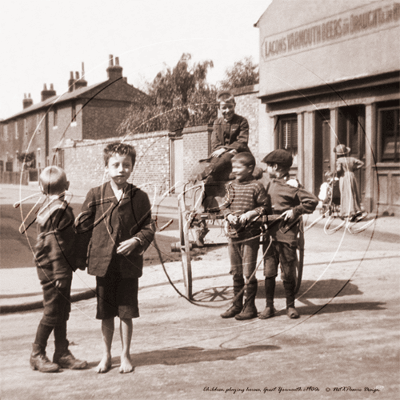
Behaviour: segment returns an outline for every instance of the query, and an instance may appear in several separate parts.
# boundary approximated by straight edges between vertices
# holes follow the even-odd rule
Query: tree
[[[167,129],[171,131],[182,129],[186,126],[204,124],[211,122],[216,118],[217,110],[215,103],[216,91],[215,87],[207,83],[206,78],[209,69],[213,67],[213,62],[209,60],[190,65],[191,55],[184,52],[176,66],[172,68],[166,67],[158,73],[152,82],[146,84],[147,100],[137,108],[137,104],[132,107],[127,118],[123,122],[119,128],[119,134],[142,132],[148,132]]]
[[[240,87],[257,84],[259,81],[259,74],[258,65],[253,63],[252,57],[246,57],[241,60],[234,63],[234,66],[226,69],[225,74],[225,79],[219,82],[219,85],[222,90],[227,90]]]

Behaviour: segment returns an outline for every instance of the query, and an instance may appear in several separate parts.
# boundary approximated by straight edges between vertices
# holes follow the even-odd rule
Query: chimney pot
[[[110,67],[113,66],[113,55],[109,55],[109,65]]]
[[[77,70],[75,73],[75,79],[78,80],[79,80],[79,73]]]
[[[53,84],[50,84],[50,90],[54,90]]]
[[[47,87],[45,83],[44,85],[44,89],[42,90],[47,90]]]
[[[119,66],[119,57],[116,57],[115,60],[115,65],[118,66]]]

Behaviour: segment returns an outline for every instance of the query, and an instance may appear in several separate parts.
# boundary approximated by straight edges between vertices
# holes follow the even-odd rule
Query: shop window
[[[284,117],[280,118],[278,123],[279,123],[278,127],[279,131],[278,130],[279,139],[278,137],[279,142],[278,144],[279,148],[284,149],[288,151],[292,154],[294,160],[294,164],[296,164],[297,155],[298,151],[298,131],[297,116]]]
[[[11,161],[7,161],[6,164],[6,172],[12,172],[13,170],[13,162]]]
[[[380,157],[380,161],[385,162],[398,162],[400,159],[400,137],[399,133],[400,117],[399,113],[400,107],[393,107],[389,108],[383,108],[379,109],[379,114],[378,121],[379,125]]]

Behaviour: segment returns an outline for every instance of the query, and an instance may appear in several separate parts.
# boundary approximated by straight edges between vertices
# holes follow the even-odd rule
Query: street
[[[71,351],[78,358],[88,360],[89,368],[82,371],[65,370],[56,374],[43,374],[28,368],[31,344],[43,310],[5,314],[1,315],[1,399],[8,399],[148,399],[221,399],[233,395],[238,398],[337,399],[397,399],[399,395],[399,263],[400,259],[398,218],[382,217],[365,232],[354,236],[342,230],[332,235],[323,234],[323,221],[305,233],[306,242],[303,279],[296,305],[301,317],[295,321],[286,317],[283,286],[278,278],[275,298],[278,316],[267,320],[254,319],[249,321],[224,320],[218,316],[228,307],[232,292],[227,249],[223,244],[195,250],[192,256],[194,305],[181,297],[168,282],[154,247],[146,256],[147,262],[140,283],[139,299],[141,317],[135,320],[131,352],[135,369],[132,374],[119,374],[118,370],[121,345],[117,328],[114,336],[113,349],[113,368],[107,374],[97,375],[93,370],[100,360],[102,352],[100,321],[94,319],[97,300],[93,298],[73,303],[68,328]],[[9,206],[18,199],[17,191],[6,184],[1,193],[1,273],[14,269],[32,271],[32,257],[26,238],[18,233],[18,226],[21,222],[17,211]],[[168,252],[170,243],[177,240],[177,226],[175,222],[165,230],[156,235],[166,269],[179,290],[184,291],[179,254]],[[257,272],[259,287],[256,303],[259,312],[266,306],[261,265]],[[158,216],[161,227],[175,214],[161,208]],[[14,282],[1,282],[1,299],[7,285],[18,287]],[[220,228],[215,227],[209,240],[220,236]],[[48,355],[52,356],[54,340],[50,337]],[[35,229],[30,229],[29,240],[35,243]],[[79,213],[79,201],[74,207],[75,213]]]

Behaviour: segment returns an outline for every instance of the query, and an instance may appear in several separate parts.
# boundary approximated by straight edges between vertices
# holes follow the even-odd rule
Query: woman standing
[[[334,150],[337,156],[336,167],[336,171],[339,178],[339,182],[341,206],[340,205],[341,213],[341,217],[345,218],[347,217],[352,220],[362,214],[357,184],[354,171],[361,168],[364,164],[363,162],[354,157],[346,156],[350,153],[351,149],[340,143]]]

